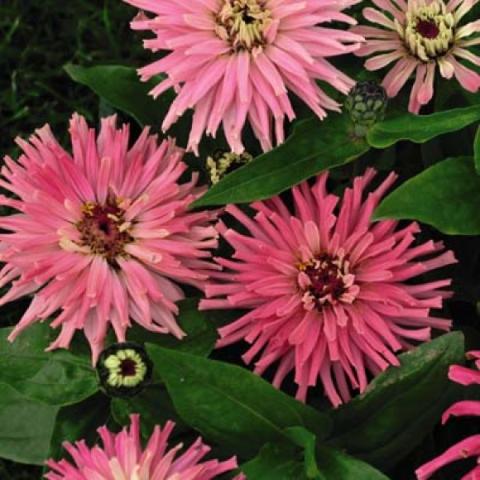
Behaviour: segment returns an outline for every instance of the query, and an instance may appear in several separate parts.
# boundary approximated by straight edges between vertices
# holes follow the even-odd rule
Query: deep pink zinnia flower
[[[474,93],[480,88],[480,75],[459,60],[465,60],[474,65],[480,65],[480,58],[467,49],[480,43],[480,37],[468,38],[480,30],[480,19],[461,27],[461,20],[475,4],[477,0],[451,0],[447,3],[441,0],[403,0],[372,0],[378,9],[368,7],[363,10],[364,17],[378,26],[363,26],[355,27],[351,30],[363,36],[368,40],[355,54],[362,56],[376,54],[365,62],[367,70],[378,70],[396,62],[384,79],[383,84],[389,97],[395,97],[414,72],[415,78],[410,97],[409,110],[414,113],[418,113],[422,105],[429,103],[433,96],[435,71],[437,67],[442,77],[450,80],[454,75],[464,89]]]
[[[0,299],[1,305],[26,295],[33,295],[33,301],[9,337],[11,341],[30,324],[54,316],[51,327],[62,327],[59,336],[48,349],[67,348],[76,330],[83,329],[90,344],[94,362],[102,348],[109,323],[113,328],[119,341],[123,342],[132,320],[150,331],[173,334],[180,339],[184,334],[175,321],[176,302],[184,297],[182,291],[174,282],[188,283],[202,289],[210,268],[217,268],[209,260],[209,249],[217,244],[215,228],[209,224],[214,214],[207,212],[192,213],[187,210],[189,204],[204,191],[196,187],[196,174],[189,183],[178,184],[178,180],[187,167],[182,161],[183,151],[167,140],[161,143],[145,129],[134,145],[129,148],[129,127],[115,128],[115,117],[104,119],[98,139],[82,117],[73,115],[70,131],[74,155],[69,154],[57,143],[48,126],[42,128],[27,142],[17,138],[18,144],[24,151],[17,162],[7,157],[1,172],[0,186],[12,193],[13,197],[0,196],[0,205],[14,208],[18,213],[0,218],[0,227],[10,232],[0,234],[0,260],[6,264],[0,271],[0,288],[13,281],[11,289]]]
[[[116,434],[112,433],[105,427],[98,429],[103,445],[90,448],[82,440],[73,445],[67,442],[63,445],[73,459],[73,464],[66,460],[58,461],[50,460],[46,463],[52,471],[44,476],[49,480],[193,480],[210,480],[237,468],[237,460],[233,458],[222,462],[215,459],[201,461],[211,449],[199,438],[187,449],[182,453],[183,443],[169,449],[168,439],[172,432],[175,424],[169,421],[165,425],[163,429],[156,426],[144,450],[140,440],[139,415],[131,415],[131,427]],[[236,476],[234,480],[245,480],[245,476],[241,474]]]
[[[376,173],[370,168],[363,177],[356,178],[352,189],[347,189],[337,213],[336,206],[339,198],[326,191],[327,174],[320,175],[312,188],[306,182],[293,189],[294,213],[290,212],[279,197],[250,205],[258,212],[252,220],[234,206],[229,206],[226,210],[249,230],[250,235],[242,234],[219,223],[218,230],[235,250],[232,260],[220,258],[216,261],[227,270],[213,274],[219,281],[206,286],[207,299],[200,303],[201,309],[218,309],[244,308],[252,310],[232,323],[220,329],[219,347],[244,339],[253,345],[243,357],[247,364],[259,355],[255,370],[260,375],[273,364],[278,364],[273,383],[278,388],[288,373],[293,370],[298,387],[297,398],[305,401],[308,388],[320,380],[329,399],[336,406],[350,398],[350,386],[364,391],[367,385],[367,371],[374,375],[399,361],[393,352],[410,347],[410,341],[425,341],[429,339],[431,327],[448,330],[451,322],[431,315],[429,309],[442,307],[442,299],[451,294],[441,289],[451,284],[449,279],[427,282],[406,283],[426,272],[456,262],[453,252],[443,250],[443,243],[430,241],[414,247],[415,235],[420,230],[416,222],[397,230],[398,222],[389,220],[372,223],[371,216],[383,194],[397,177],[393,173],[372,193],[362,200],[365,189]]]
[[[273,147],[273,128],[277,143],[284,141],[284,120],[296,118],[287,93],[288,89],[298,96],[322,119],[328,110],[339,110],[340,105],[329,97],[317,84],[316,80],[325,81],[341,92],[346,94],[355,83],[328,62],[325,58],[352,52],[363,38],[350,32],[326,27],[321,24],[337,21],[355,25],[355,20],[343,13],[343,9],[358,2],[358,0],[189,0],[124,0],[125,2],[154,14],[154,18],[148,18],[142,13],[132,23],[132,28],[138,30],[151,30],[156,37],[145,41],[145,47],[155,52],[161,50],[171,53],[138,71],[143,81],[163,73],[167,77],[150,92],[156,98],[172,86],[179,93],[162,125],[165,131],[190,108],[195,110],[188,147],[195,152],[204,132],[214,137],[222,121],[224,131],[229,144],[235,153],[243,153],[242,131],[247,119],[265,151]]]
[[[416,470],[417,480],[427,480],[437,471],[450,463],[472,457],[477,457],[477,463],[480,463],[480,435],[479,434],[468,437],[450,448],[441,455]],[[460,401],[452,405],[442,416],[442,424],[444,424],[453,416],[480,416],[480,401],[470,401]],[[455,382],[465,386],[480,384],[480,372],[458,365],[452,365],[449,371],[449,378]],[[462,477],[462,480],[475,480],[480,478],[480,465],[478,465],[466,475]],[[471,351],[466,355],[470,358],[475,359],[475,366],[480,370],[480,351]]]

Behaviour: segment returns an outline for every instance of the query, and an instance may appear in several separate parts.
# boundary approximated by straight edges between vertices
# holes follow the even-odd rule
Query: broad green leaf
[[[474,157],[475,167],[478,174],[480,174],[480,127],[478,127],[475,138],[474,143]]]
[[[384,480],[389,480],[384,474],[365,463],[344,453],[324,445],[316,445],[315,435],[301,427],[294,427],[286,430],[292,443],[283,442],[271,443],[264,446],[257,457],[241,466],[241,470],[250,478],[257,480]]]
[[[63,457],[65,452],[61,444],[66,441],[73,443],[80,440],[85,440],[89,445],[93,445],[98,439],[97,429],[106,423],[110,414],[109,404],[110,404],[109,398],[99,393],[77,404],[64,407],[62,407],[58,413],[50,445],[49,458],[59,459]]]
[[[155,425],[164,425],[169,419],[176,422],[175,434],[185,430],[184,426],[179,420],[167,391],[163,385],[150,385],[145,390],[135,397],[129,398],[114,398],[111,402],[111,412],[114,419],[118,424],[123,426],[128,424],[130,415],[136,413],[140,414],[141,421],[144,434],[148,435],[152,432]]]
[[[443,411],[456,399],[459,387],[449,381],[447,374],[449,366],[454,363],[462,363],[464,356],[463,334],[456,332],[442,336],[407,353],[400,355],[401,367],[391,367],[375,379],[364,394],[354,399],[349,403],[335,411],[333,416],[334,424],[333,437],[328,440],[330,444],[364,460],[380,469],[388,469],[418,445],[439,420]]]
[[[366,152],[369,148],[364,140],[351,138],[347,125],[348,119],[344,116],[331,114],[323,123],[317,119],[310,119],[299,122],[296,126],[293,133],[284,144],[271,151],[260,156],[247,165],[231,173],[214,186],[202,197],[193,203],[193,207],[200,207],[233,203],[240,203],[269,198],[284,191],[310,177],[330,168],[348,163]]]
[[[0,384],[0,457],[21,463],[43,465],[49,454],[50,442],[54,428],[58,407],[53,406],[31,400],[26,398],[7,385]]]
[[[13,343],[6,340],[12,328],[0,328],[0,363],[2,367],[0,371],[0,382],[9,385],[25,396],[51,405],[66,405],[76,403],[94,394],[98,389],[96,375],[91,366],[89,358],[76,356],[65,350],[50,352],[44,352],[51,340],[50,335],[51,330],[47,324],[36,324],[21,333]]]
[[[372,147],[379,148],[386,148],[402,140],[409,140],[416,143],[423,143],[440,135],[459,130],[473,123],[480,121],[480,103],[469,107],[453,109],[436,113],[429,115],[420,115],[406,114],[390,119],[385,120],[374,125],[369,131],[367,135],[367,141]]]
[[[166,92],[155,101],[148,93],[158,83],[154,80],[145,83],[141,82],[134,68],[117,65],[103,65],[87,67],[69,64],[64,67],[69,76],[75,81],[88,87],[115,108],[131,116],[141,125],[160,126],[173,99],[173,91]]]
[[[243,368],[223,362],[210,360],[149,344],[147,349],[154,363],[156,371],[165,383],[177,411],[186,423],[198,430],[208,439],[240,455],[250,456],[254,454],[267,442],[286,438],[285,428],[293,426],[304,426],[313,432],[320,440],[329,434],[330,422],[328,417],[301,403],[279,391],[262,379]]]
[[[142,343],[153,343],[159,346],[197,355],[208,356],[214,348],[218,336],[215,327],[214,322],[209,319],[213,312],[204,312],[198,310],[198,299],[190,298],[177,303],[180,309],[177,319],[178,323],[186,335],[181,341],[170,335],[153,333],[141,328],[132,329],[128,339]]]
[[[448,159],[438,163],[405,182],[397,189],[387,196],[376,210],[375,215],[376,220],[388,218],[417,220],[435,227],[443,233],[457,235],[475,235],[480,233],[480,177],[476,174],[473,162],[471,157],[458,157]]]
[[[267,443],[261,450],[257,457],[241,466],[241,470],[245,473],[248,479],[261,480],[307,480],[301,458],[295,452],[294,446],[280,442],[281,443]]]
[[[322,445],[317,448],[317,458],[318,468],[326,480],[389,480],[388,477],[368,464],[344,453],[338,450]]]

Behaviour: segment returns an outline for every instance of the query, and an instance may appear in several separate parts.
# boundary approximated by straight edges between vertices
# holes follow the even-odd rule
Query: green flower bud
[[[355,128],[355,132],[356,136],[364,136],[370,127],[384,118],[387,105],[387,96],[384,88],[373,81],[363,81],[357,83],[352,89],[347,97],[344,107],[349,114]]]
[[[206,166],[209,176],[211,184],[213,185],[217,183],[227,174],[248,163],[253,160],[253,156],[248,153],[237,154],[232,152],[218,151],[214,155],[207,158],[206,162]]]
[[[107,395],[121,397],[129,397],[138,394],[151,381],[153,369],[153,364],[142,346],[131,342],[117,343],[110,346],[102,352],[97,363],[97,372],[100,384]]]

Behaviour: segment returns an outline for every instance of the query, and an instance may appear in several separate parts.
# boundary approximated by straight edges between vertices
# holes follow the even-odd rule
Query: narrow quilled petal
[[[157,137],[146,129],[129,149],[129,128],[125,125],[117,129],[115,116],[103,119],[99,135],[89,128],[83,117],[74,114],[70,127],[73,154],[64,150],[55,139],[48,126],[36,132],[29,141],[17,140],[23,151],[17,162],[9,158],[1,171],[3,188],[15,195],[17,201],[0,200],[1,204],[10,205],[19,212],[0,219],[0,226],[8,232],[0,237],[1,260],[5,264],[2,285],[11,287],[0,299],[1,305],[26,295],[33,295],[33,301],[10,335],[11,342],[29,325],[50,318],[52,327],[61,329],[59,336],[48,349],[67,348],[76,331],[83,330],[90,344],[94,364],[103,348],[105,336],[112,325],[119,342],[125,341],[127,331],[134,321],[150,331],[183,337],[184,333],[174,320],[179,310],[176,303],[183,298],[183,292],[175,283],[186,283],[201,289],[211,270],[219,268],[209,260],[210,250],[216,247],[218,234],[212,226],[215,212],[192,213],[188,209],[189,204],[203,193],[203,189],[196,187],[196,176],[188,183],[178,183],[187,168],[182,161],[183,152],[171,139],[158,143]]]
[[[56,461],[52,459],[46,462],[50,471],[44,475],[47,480],[163,480],[212,480],[236,469],[238,465],[235,457],[225,461],[213,459],[205,460],[204,457],[210,452],[210,448],[199,438],[187,449],[181,443],[170,448],[169,439],[176,425],[169,420],[163,427],[156,426],[144,448],[141,439],[140,416],[135,414],[131,416],[131,424],[129,428],[125,428],[119,433],[113,433],[105,427],[98,428],[98,432],[103,444],[89,448],[84,441],[79,441],[74,444],[65,443],[64,447],[68,452],[72,460],[64,460]],[[234,480],[247,480],[243,474],[238,474]]]
[[[267,150],[284,141],[284,122],[296,117],[287,92],[292,91],[309,106],[320,118],[324,118],[327,110],[338,110],[338,106],[317,84],[317,80],[326,82],[342,93],[348,93],[354,82],[328,62],[326,58],[345,54],[357,49],[364,38],[345,30],[322,27],[335,21],[353,25],[357,22],[341,11],[356,3],[356,0],[320,2],[316,0],[289,1],[261,0],[215,0],[201,1],[165,0],[161,2],[138,0],[123,0],[151,15],[150,19],[143,13],[132,21],[132,29],[152,31],[154,37],[145,41],[145,47],[155,52],[163,50],[167,55],[138,71],[143,82],[157,75],[163,75],[167,78],[150,92],[155,98],[173,86],[178,94],[162,126],[166,132],[189,108],[194,110],[188,148],[197,154],[199,144],[204,133],[215,137],[221,124],[232,151],[237,154],[243,153],[242,132],[246,123],[250,124],[263,149]]]
[[[217,230],[235,251],[231,260],[219,258],[215,261],[225,269],[221,272],[213,272],[205,290],[207,296],[200,303],[200,309],[247,309],[247,313],[219,330],[218,348],[244,340],[251,345],[243,357],[246,363],[255,362],[255,373],[262,374],[271,366],[277,369],[272,383],[278,388],[290,372],[298,386],[297,398],[305,402],[308,389],[320,384],[332,404],[336,406],[349,400],[353,389],[366,390],[368,377],[399,363],[395,353],[409,348],[417,342],[429,340],[431,328],[449,330],[451,322],[433,315],[431,309],[441,308],[443,299],[448,297],[449,278],[425,283],[417,276],[456,262],[452,252],[445,252],[440,244],[433,242],[415,245],[415,234],[420,230],[416,223],[398,230],[396,221],[372,222],[371,217],[381,198],[397,177],[392,172],[375,191],[366,196],[367,187],[375,176],[374,169],[368,169],[364,175],[355,179],[352,188],[346,190],[342,200],[326,191],[327,174],[320,175],[313,186],[303,183],[292,190],[294,207],[291,213],[280,197],[250,205],[258,213],[251,219],[237,207],[229,206],[225,211],[244,227],[243,233],[228,228],[220,221]]]
[[[480,462],[480,435],[473,435],[459,442],[434,459],[419,468],[415,472],[418,480],[426,480],[432,477],[438,470],[451,463],[473,457],[477,457],[477,467],[461,478],[467,480],[474,480],[480,477],[480,469],[478,465]],[[476,369],[466,367],[459,365],[452,365],[449,370],[449,379],[464,386],[475,384],[480,384],[480,376],[479,367],[480,351],[471,351],[467,353],[467,358],[474,360]],[[455,403],[445,411],[442,417],[442,423],[445,424],[450,418],[459,416],[480,417],[480,401],[464,400]]]
[[[409,111],[418,114],[422,106],[428,104],[433,97],[434,78],[437,70],[444,79],[455,78],[465,90],[476,94],[480,88],[480,74],[470,66],[480,64],[480,58],[467,48],[478,44],[478,39],[470,36],[479,31],[478,20],[462,26],[462,18],[473,6],[475,2],[471,0],[453,0],[446,4],[444,0],[411,0],[393,3],[388,0],[378,0],[374,2],[377,8],[369,7],[363,10],[365,19],[373,24],[369,26],[354,26],[352,31],[365,37],[366,42],[354,53],[359,56],[375,55],[365,61],[365,67],[370,70],[383,69],[395,61],[382,83],[390,97],[396,96],[410,78],[415,78],[410,96]]]

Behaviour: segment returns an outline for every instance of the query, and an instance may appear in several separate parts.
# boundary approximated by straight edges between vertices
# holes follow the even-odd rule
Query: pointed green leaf
[[[400,355],[401,367],[391,367],[374,380],[365,393],[334,412],[334,433],[329,443],[338,448],[345,449],[349,454],[354,455],[381,469],[386,469],[393,466],[421,442],[439,420],[443,411],[457,398],[459,387],[449,380],[447,375],[449,366],[454,363],[462,363],[464,359],[464,350],[463,335],[458,332],[444,335],[407,353]]]
[[[45,348],[49,345],[51,330],[47,324],[37,324],[31,326],[19,335],[12,344],[7,339],[12,328],[0,328],[0,362],[2,366],[0,370],[0,382],[8,385],[27,397],[53,405],[67,405],[76,403],[94,394],[98,389],[96,374],[91,366],[89,358],[76,356],[65,350],[59,350],[52,352],[45,352]]]
[[[473,162],[471,157],[459,157],[447,159],[436,164],[407,181],[385,198],[375,212],[376,220],[388,218],[417,220],[433,226],[444,233],[455,235],[473,235],[480,234],[480,177],[476,174]]]
[[[348,130],[346,117],[332,114],[322,122],[317,119],[310,119],[299,122],[296,126],[293,133],[284,144],[271,151],[260,156],[247,165],[231,173],[214,186],[202,197],[194,203],[192,207],[200,207],[233,203],[240,203],[269,198],[284,191],[310,177],[330,168],[348,163],[366,152],[369,148],[364,140],[351,138]]]
[[[31,400],[26,398],[7,385],[0,384],[0,457],[21,463],[42,465],[49,455],[50,442],[54,428],[58,407],[53,406]]]
[[[103,65],[88,67],[70,64],[64,67],[69,76],[75,81],[88,87],[115,108],[133,117],[142,126],[147,125],[158,126],[162,123],[173,97],[173,91],[166,91],[158,100],[154,100],[148,93],[158,82],[154,80],[144,83],[140,81],[134,68],[117,65]]]
[[[471,124],[480,121],[480,104],[467,107],[454,109],[436,113],[429,115],[421,115],[405,114],[398,117],[380,122],[374,125],[367,134],[367,141],[372,147],[379,148],[386,148],[402,140],[409,140],[416,143],[423,143],[437,136],[462,129]]]
[[[329,433],[330,421],[328,417],[286,395],[246,369],[226,363],[162,348],[149,344],[147,349],[155,365],[155,370],[164,381],[178,413],[184,421],[199,431],[208,439],[238,454],[247,456],[255,454],[263,444],[273,440],[287,438],[284,429],[291,426],[304,426],[316,434],[317,438],[323,438]]]

